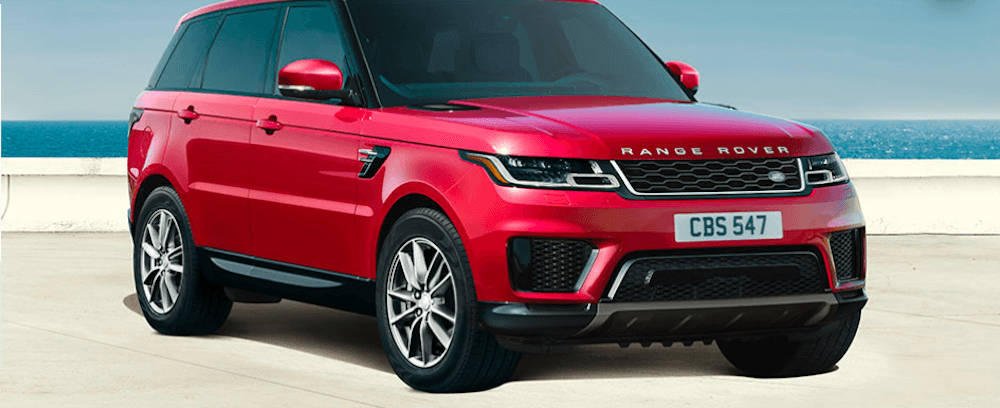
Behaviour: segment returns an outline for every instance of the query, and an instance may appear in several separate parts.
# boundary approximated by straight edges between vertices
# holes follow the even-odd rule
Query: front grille
[[[612,302],[638,302],[734,299],[823,293],[829,290],[827,275],[817,255],[808,251],[795,252],[727,254],[685,255],[643,258],[626,263],[609,290],[608,296]]]
[[[615,162],[634,193],[641,195],[685,195],[771,193],[785,193],[802,191],[804,187],[799,160],[794,158],[769,158],[763,159],[717,160],[668,160],[620,161]]]
[[[521,238],[515,238],[510,242],[508,258],[512,284],[516,290],[527,292],[575,292],[587,266],[596,251],[594,246],[584,241],[572,240]]]
[[[837,278],[839,282],[846,282],[861,279],[863,259],[863,250],[864,228],[852,230],[841,231],[831,234],[830,239],[830,245],[834,261]]]

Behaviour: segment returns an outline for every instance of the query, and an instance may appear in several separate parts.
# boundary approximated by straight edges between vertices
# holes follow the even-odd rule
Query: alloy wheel
[[[144,229],[141,243],[142,247],[140,264],[143,290],[148,304],[154,313],[163,315],[168,313],[174,307],[180,294],[181,282],[183,271],[183,244],[177,221],[171,213],[163,208],[153,213],[148,219]]]
[[[432,242],[423,238],[415,238],[403,244],[394,257],[388,273],[386,303],[389,328],[398,350],[415,366],[421,368],[432,368],[441,361],[452,345],[455,332],[457,303],[451,266],[442,251]]]

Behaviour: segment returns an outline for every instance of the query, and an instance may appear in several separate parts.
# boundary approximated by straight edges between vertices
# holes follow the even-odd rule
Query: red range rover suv
[[[607,9],[591,0],[344,0],[310,1],[236,0],[205,7],[186,15],[130,117],[128,165],[135,284],[146,320],[158,332],[174,335],[209,334],[222,326],[234,302],[302,301],[375,316],[382,344],[395,373],[410,387],[431,392],[477,391],[502,384],[513,373],[522,352],[547,352],[585,343],[633,344],[715,342],[727,359],[748,375],[772,377],[807,375],[829,370],[852,344],[865,302],[865,231],[856,193],[833,146],[819,130],[793,122],[695,101],[699,73],[684,63],[662,61]]]

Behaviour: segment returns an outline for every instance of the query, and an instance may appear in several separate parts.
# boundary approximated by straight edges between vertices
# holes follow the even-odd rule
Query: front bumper
[[[848,292],[764,298],[699,301],[631,303],[602,303],[567,305],[480,302],[480,318],[483,326],[508,346],[518,346],[525,351],[544,351],[553,346],[593,343],[625,343],[682,342],[775,336],[775,335],[807,337],[818,334],[830,323],[849,317],[863,308],[868,299],[863,289]]]
[[[813,189],[808,195],[791,197],[646,200],[628,200],[612,192],[562,191],[496,186],[480,168],[471,166],[472,171],[449,191],[452,213],[457,214],[479,301],[505,303],[552,304],[595,304],[600,302],[624,262],[637,254],[703,250],[723,253],[749,248],[808,247],[816,250],[827,273],[835,270],[829,242],[830,233],[864,227],[864,220],[853,185],[846,184]],[[575,291],[562,293],[519,291],[511,281],[508,250],[513,239],[520,237],[585,241],[598,250],[597,255],[584,273]],[[779,239],[719,242],[676,242],[674,235],[674,214],[738,212],[741,211],[780,211],[783,216],[783,236]],[[864,278],[840,283],[834,274],[828,274],[828,287],[834,292],[857,290],[864,286]]]

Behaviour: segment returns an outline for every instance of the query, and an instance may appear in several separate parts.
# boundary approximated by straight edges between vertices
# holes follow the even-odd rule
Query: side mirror
[[[319,59],[306,59],[293,62],[282,68],[279,72],[278,85],[280,93],[285,96],[306,99],[319,100],[340,99],[356,103],[356,94],[352,91],[343,89],[343,73],[335,63]]]
[[[677,61],[672,61],[665,64],[668,70],[679,78],[681,84],[693,94],[697,92],[700,80],[698,71],[691,66],[685,63]]]

